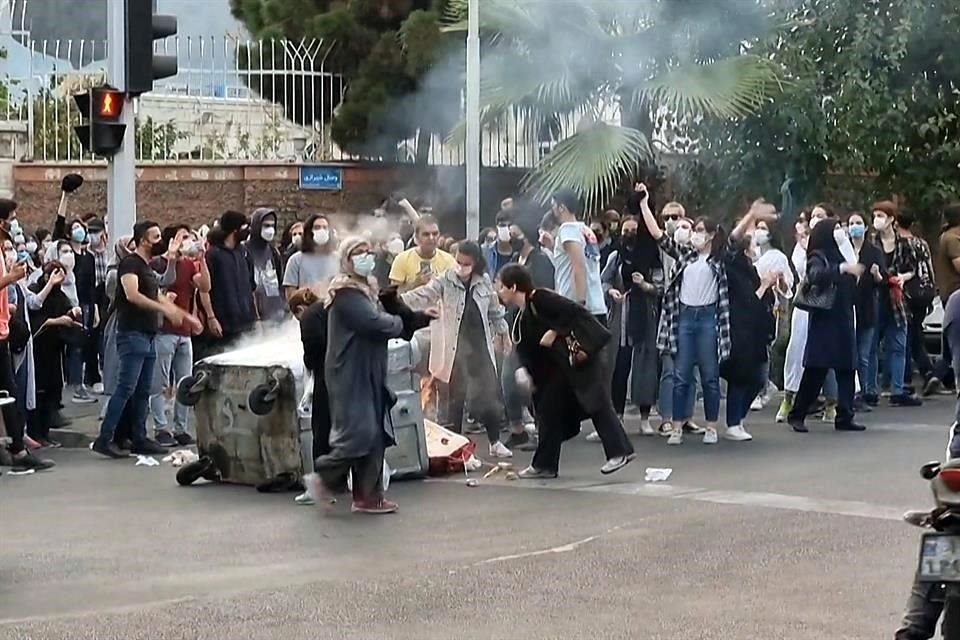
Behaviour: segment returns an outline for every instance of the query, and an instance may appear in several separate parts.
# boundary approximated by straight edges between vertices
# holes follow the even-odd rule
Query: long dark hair
[[[722,257],[726,251],[727,243],[727,234],[723,227],[710,216],[700,216],[695,221],[693,227],[695,232],[696,226],[702,223],[706,232],[714,234],[711,244],[710,257],[717,259]]]
[[[461,253],[471,258],[474,264],[473,269],[473,274],[484,274],[487,270],[487,264],[482,251],[478,244],[472,241],[466,240],[458,244],[457,253]]]
[[[306,254],[316,253],[318,249],[323,248],[315,243],[313,235],[313,227],[316,221],[320,219],[327,221],[328,225],[328,240],[324,247],[333,249],[331,243],[334,242],[332,226],[327,216],[320,214],[313,214],[307,218],[303,226],[303,234],[301,244],[301,251]]]

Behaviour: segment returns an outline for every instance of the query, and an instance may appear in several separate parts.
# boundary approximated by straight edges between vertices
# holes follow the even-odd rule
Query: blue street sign
[[[299,166],[299,186],[301,190],[323,190],[338,191],[342,190],[343,184],[343,168],[335,166],[313,165]]]

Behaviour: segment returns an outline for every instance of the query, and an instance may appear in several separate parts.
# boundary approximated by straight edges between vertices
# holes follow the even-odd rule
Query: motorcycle
[[[947,640],[960,640],[960,458],[944,463],[931,461],[921,468],[921,476],[930,482],[936,508],[929,511],[910,511],[903,516],[908,524],[929,530],[922,536],[915,583],[902,628],[895,635],[896,640],[917,640],[935,636],[937,620],[942,612],[941,637]]]

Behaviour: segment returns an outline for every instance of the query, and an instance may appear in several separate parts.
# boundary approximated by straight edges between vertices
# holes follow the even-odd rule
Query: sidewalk
[[[69,397],[64,398],[64,403],[63,415],[73,421],[70,425],[62,429],[51,430],[51,436],[67,448],[87,448],[99,432],[100,424],[99,415],[102,404],[107,399],[102,396],[95,396],[99,402],[92,404],[80,405],[72,403]]]

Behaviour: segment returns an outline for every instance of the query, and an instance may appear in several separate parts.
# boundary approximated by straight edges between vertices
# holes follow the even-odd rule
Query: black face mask
[[[521,251],[525,244],[524,239],[520,238],[512,238],[510,241],[512,251],[516,253],[517,252]]]
[[[247,240],[249,236],[249,229],[246,228],[238,230],[237,235],[237,242],[243,242]]]

